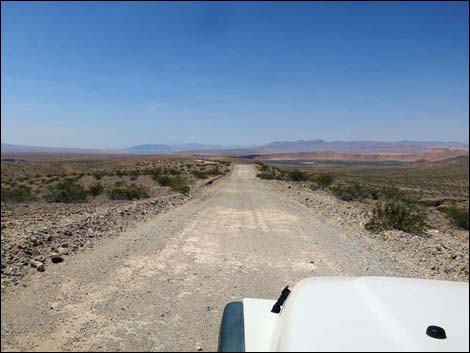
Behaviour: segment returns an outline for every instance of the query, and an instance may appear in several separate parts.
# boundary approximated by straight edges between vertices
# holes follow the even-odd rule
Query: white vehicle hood
[[[274,301],[244,300],[245,322],[245,343],[247,351],[267,350],[272,351],[469,351],[469,290],[468,283],[380,277],[363,277],[355,278],[333,277],[319,277],[303,280],[297,284],[286,301],[280,315],[268,312]],[[426,335],[426,328],[431,325],[442,327],[447,334],[447,339],[437,339]]]

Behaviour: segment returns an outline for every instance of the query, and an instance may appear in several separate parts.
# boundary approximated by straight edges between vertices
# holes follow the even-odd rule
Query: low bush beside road
[[[146,188],[139,186],[131,184],[132,185],[125,185],[117,187],[111,189],[109,193],[110,199],[115,200],[132,200],[137,199],[146,198],[150,196]]]
[[[292,170],[287,173],[288,180],[297,181],[305,181],[310,179],[308,174],[307,173],[297,169]]]
[[[192,176],[193,174],[196,178],[201,179],[206,179],[210,176],[207,173],[199,170],[193,170],[192,172],[191,170]]]
[[[183,194],[188,194],[190,190],[190,188],[188,184],[187,179],[179,175],[176,176],[171,178],[170,181],[170,185],[169,185],[173,191],[179,192]]]
[[[103,193],[104,191],[104,186],[99,182],[90,186],[88,191],[91,195],[96,196],[97,196]]]
[[[340,200],[345,201],[364,201],[368,200],[373,204],[372,209],[372,216],[366,226],[366,228],[374,232],[391,229],[396,229],[411,233],[422,233],[426,227],[426,209],[417,204],[418,198],[416,194],[392,186],[382,187],[378,187],[364,184],[357,182],[349,182],[335,183],[335,178],[327,173],[315,174],[306,172],[298,169],[284,170],[264,164],[258,163],[260,171],[257,175],[259,178],[269,180],[281,180],[299,182],[303,182],[313,190],[324,189],[330,192]],[[465,228],[466,224],[468,230],[468,211],[462,210],[450,209],[447,213],[460,227]]]
[[[374,198],[375,192],[373,197],[371,192],[363,186],[357,183],[353,183],[348,185],[339,185],[332,187],[332,191],[337,198],[344,201],[363,200],[369,198]]]
[[[169,159],[165,161],[137,160],[142,157],[136,157],[136,161],[127,165],[122,161],[117,161],[114,169],[107,166],[112,161],[89,161],[71,162],[63,161],[59,163],[53,162],[42,162],[38,165],[45,169],[41,174],[36,172],[37,164],[25,165],[25,168],[32,168],[25,176],[25,169],[11,171],[6,172],[2,170],[1,202],[24,203],[35,201],[44,201],[52,203],[78,203],[92,201],[99,195],[105,194],[112,199],[131,199],[143,197],[144,193],[136,186],[127,186],[128,183],[144,187],[149,196],[159,195],[167,191],[158,190],[158,186],[165,187],[170,187],[172,191],[184,194],[188,194],[192,185],[197,183],[198,179],[206,179],[216,176],[224,175],[229,171],[231,163],[227,161],[214,161],[202,159],[189,159],[185,160]],[[62,164],[64,167],[59,170],[55,169],[54,173],[44,171]],[[95,202],[104,202],[105,198],[99,197]],[[89,170],[81,168],[89,163]],[[11,168],[17,168],[14,164]]]
[[[422,233],[424,230],[426,225],[425,220],[426,217],[425,210],[415,204],[395,199],[386,201],[385,203],[380,202],[373,208],[373,215],[370,220],[366,225],[366,229],[377,231],[396,229],[411,233]]]
[[[457,227],[467,230],[469,230],[469,209],[470,208],[461,206],[452,205],[450,206],[444,206],[438,207],[439,211],[444,212],[452,221]]]
[[[32,201],[36,199],[36,197],[31,188],[26,186],[21,185],[16,187],[1,187],[1,202],[25,202]]]
[[[322,188],[326,188],[330,186],[333,183],[334,179],[331,175],[327,174],[320,174],[322,175],[314,176],[313,175],[312,179],[318,186]]]
[[[45,198],[48,202],[54,202],[73,203],[86,202],[88,193],[86,189],[80,184],[74,180],[69,179],[65,179],[65,180],[49,187],[47,192]]]

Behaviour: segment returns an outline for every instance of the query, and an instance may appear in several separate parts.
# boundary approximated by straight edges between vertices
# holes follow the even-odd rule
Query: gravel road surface
[[[256,168],[252,165],[235,165],[230,174],[202,190],[189,202],[140,224],[133,229],[114,238],[100,241],[96,246],[68,258],[65,262],[52,266],[45,272],[32,274],[19,285],[10,289],[2,295],[1,329],[1,347],[3,351],[11,350],[150,351],[210,351],[216,349],[219,324],[224,306],[228,302],[247,297],[276,299],[285,285],[294,285],[301,279],[312,276],[339,275],[382,275],[415,276],[359,237],[349,234],[333,226],[301,204],[286,198],[268,183],[256,177]]]

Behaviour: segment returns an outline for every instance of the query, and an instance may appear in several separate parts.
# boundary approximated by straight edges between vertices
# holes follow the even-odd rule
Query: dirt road
[[[303,206],[285,198],[267,183],[256,178],[255,166],[236,165],[230,174],[202,191],[186,204],[161,215],[120,236],[103,241],[92,248],[69,258],[63,263],[51,266],[43,273],[35,273],[25,279],[26,287],[20,285],[7,291],[2,298],[1,327],[2,331],[1,350],[146,350],[161,351],[216,350],[218,327],[225,303],[245,297],[276,298],[286,284],[293,285],[302,278],[321,275],[409,275],[395,263],[372,250],[365,241],[326,224],[322,218]]]

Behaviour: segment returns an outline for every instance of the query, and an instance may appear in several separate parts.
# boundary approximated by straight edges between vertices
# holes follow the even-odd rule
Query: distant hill
[[[186,144],[167,145],[163,144],[148,144],[132,146],[126,150],[130,153],[139,154],[166,154],[171,153],[191,151],[206,150],[216,150],[223,149],[226,147],[219,145],[204,144],[194,143],[190,143]]]
[[[279,141],[260,146],[256,149],[261,152],[303,152],[328,151],[346,153],[419,153],[434,148],[439,148],[462,149],[468,150],[468,144],[457,142],[439,142],[403,141],[391,142],[369,141],[333,141],[329,142],[317,139],[315,140]]]
[[[11,144],[1,143],[1,153],[110,153],[111,151],[100,150],[94,149],[72,148],[60,147],[49,147],[35,146],[15,145]]]
[[[169,153],[173,151],[172,147],[168,145],[156,144],[145,144],[143,145],[139,145],[133,146],[127,149],[127,152],[137,154],[154,154]]]
[[[337,161],[365,161],[369,162],[382,161],[400,161],[404,162],[431,161],[440,161],[461,158],[468,158],[469,154],[468,150],[443,148],[431,148],[431,149],[415,153],[381,153],[341,153],[329,151],[304,152],[290,153],[280,153],[260,154],[254,155],[250,158],[264,160],[303,160],[320,161],[324,160]]]

